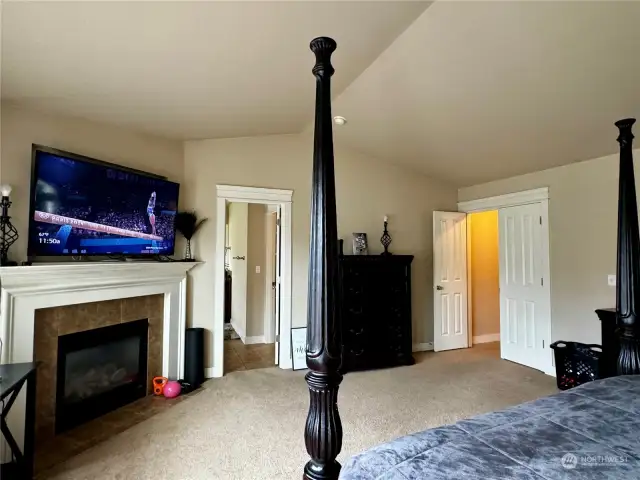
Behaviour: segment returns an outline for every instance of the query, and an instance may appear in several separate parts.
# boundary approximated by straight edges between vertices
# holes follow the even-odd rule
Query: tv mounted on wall
[[[179,184],[168,181],[163,177],[134,170],[71,153],[37,145],[32,146],[32,174],[28,252],[29,256],[82,256],[117,255],[136,256],[173,254],[175,243],[175,227],[174,222],[178,204]]]

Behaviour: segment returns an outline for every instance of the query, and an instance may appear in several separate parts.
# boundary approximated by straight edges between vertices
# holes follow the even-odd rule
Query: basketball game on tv
[[[179,184],[107,164],[60,152],[54,153],[34,147],[34,151],[30,226],[29,231],[29,256],[75,255],[80,256],[103,255],[170,255],[174,252],[175,234],[174,222],[178,203]]]

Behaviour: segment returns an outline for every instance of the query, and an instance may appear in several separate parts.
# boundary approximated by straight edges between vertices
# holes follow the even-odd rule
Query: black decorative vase
[[[380,241],[384,248],[384,252],[380,254],[384,256],[392,255],[392,253],[388,251],[389,246],[392,242],[392,238],[389,233],[388,230],[388,222],[384,220],[384,229],[383,234],[380,239]]]

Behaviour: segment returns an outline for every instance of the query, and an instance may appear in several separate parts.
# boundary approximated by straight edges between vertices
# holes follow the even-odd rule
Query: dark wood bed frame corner
[[[331,105],[330,83],[334,70],[331,64],[331,56],[337,45],[332,38],[320,37],[311,41],[310,47],[317,59],[312,71],[316,79],[315,126],[313,166],[308,301],[307,338],[306,358],[309,371],[305,376],[310,394],[310,405],[305,430],[305,443],[310,459],[304,469],[303,480],[337,480],[341,466],[336,460],[342,445],[342,427],[337,404],[338,389],[343,377],[339,372],[342,358],[341,330],[338,303],[338,287],[339,249],[337,227]]]
[[[309,46],[317,59],[312,71],[316,79],[315,128],[314,141],[309,272],[306,360],[309,371],[305,376],[311,397],[305,430],[305,443],[310,459],[304,468],[303,480],[338,480],[341,467],[336,459],[341,450],[343,435],[337,400],[339,386],[342,380],[340,370],[342,359],[341,324],[339,304],[339,246],[337,230],[335,183],[330,84],[334,70],[331,64],[331,56],[337,45],[332,38],[320,37],[313,40]],[[617,361],[617,375],[640,374],[640,324],[638,316],[640,308],[640,240],[632,147],[634,119],[628,118],[614,123],[619,129],[620,159],[618,214],[616,310],[619,344],[619,353]]]

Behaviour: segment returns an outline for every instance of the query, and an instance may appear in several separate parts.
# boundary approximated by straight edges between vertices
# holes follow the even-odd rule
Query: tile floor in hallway
[[[275,344],[254,344],[246,345],[239,339],[225,340],[224,345],[224,374],[236,371],[257,369],[271,367],[275,366]]]

